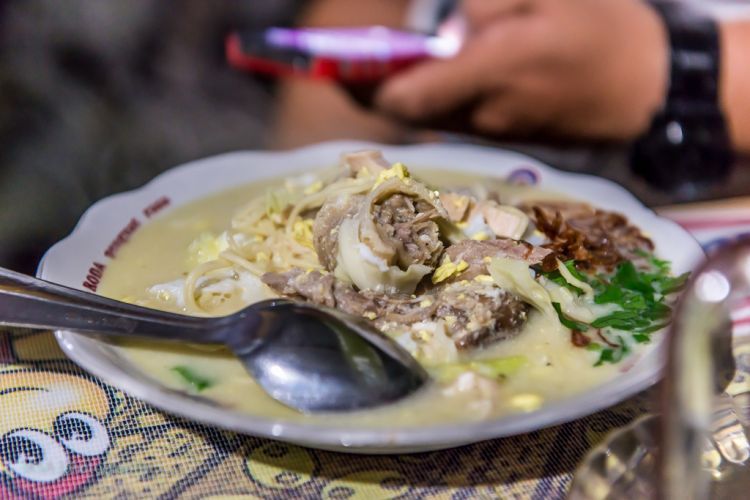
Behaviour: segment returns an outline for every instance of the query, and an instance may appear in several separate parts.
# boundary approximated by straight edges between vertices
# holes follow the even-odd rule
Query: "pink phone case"
[[[329,79],[349,83],[364,83],[378,81],[421,60],[437,57],[450,57],[457,49],[455,42],[448,39],[376,26],[363,28],[307,28],[303,29],[273,28],[260,32],[238,32],[230,34],[226,41],[226,58],[232,66],[241,70],[279,77],[294,76],[304,76]]]

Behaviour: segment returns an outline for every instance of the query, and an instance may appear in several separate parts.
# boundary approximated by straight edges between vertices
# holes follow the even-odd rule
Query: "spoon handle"
[[[133,305],[56,284],[0,268],[0,325],[53,329],[69,329],[81,332],[122,336],[133,336],[169,340],[179,340],[201,343],[220,342],[222,327],[226,325],[231,317],[215,318],[201,318],[169,313]]]

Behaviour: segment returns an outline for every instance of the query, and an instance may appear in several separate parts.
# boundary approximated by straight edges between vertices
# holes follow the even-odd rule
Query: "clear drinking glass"
[[[694,275],[677,308],[668,343],[668,358],[664,382],[659,392],[661,416],[646,416],[613,433],[599,446],[590,452],[579,467],[569,493],[571,499],[661,498],[680,500],[712,498],[719,499],[750,498],[750,328],[742,336],[742,326],[732,323],[732,316],[750,310],[750,242],[740,242],[722,249],[712,255]]]

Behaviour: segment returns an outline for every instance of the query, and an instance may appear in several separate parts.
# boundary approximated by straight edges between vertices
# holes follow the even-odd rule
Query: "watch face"
[[[632,149],[631,160],[633,171],[655,187],[670,191],[678,191],[688,186],[712,184],[725,180],[731,169],[733,155],[722,117],[717,108],[714,113],[694,114],[689,119],[681,119],[674,114],[665,112],[656,117],[649,132],[636,141]]]

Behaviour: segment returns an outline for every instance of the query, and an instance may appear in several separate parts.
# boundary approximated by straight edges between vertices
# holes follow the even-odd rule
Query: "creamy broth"
[[[207,346],[180,346],[150,342],[127,342],[114,347],[136,367],[159,383],[210,399],[226,407],[258,416],[296,420],[336,422],[342,425],[421,425],[480,419],[512,413],[534,411],[543,405],[587,390],[615,377],[622,367],[614,364],[595,367],[596,353],[574,347],[571,342],[570,331],[536,311],[532,311],[521,334],[481,350],[476,358],[502,358],[512,356],[524,356],[526,360],[519,370],[491,388],[490,402],[478,400],[473,392],[447,394],[435,385],[400,403],[382,409],[332,416],[302,415],[274,401],[263,392],[246,373],[241,364],[222,348]],[[164,304],[152,301],[148,291],[152,285],[183,277],[189,272],[188,247],[203,232],[218,234],[225,230],[233,213],[249,199],[266,191],[273,183],[258,183],[225,192],[181,207],[141,228],[108,266],[99,290],[105,296],[167,308]],[[512,204],[527,199],[565,198],[560,195],[526,187],[510,187],[501,182],[482,180]],[[471,186],[480,181],[477,177],[455,173],[415,169],[416,176],[430,180],[435,187]],[[177,366],[186,366],[211,384],[198,393],[173,369]],[[240,308],[243,304],[231,303],[224,312]]]

